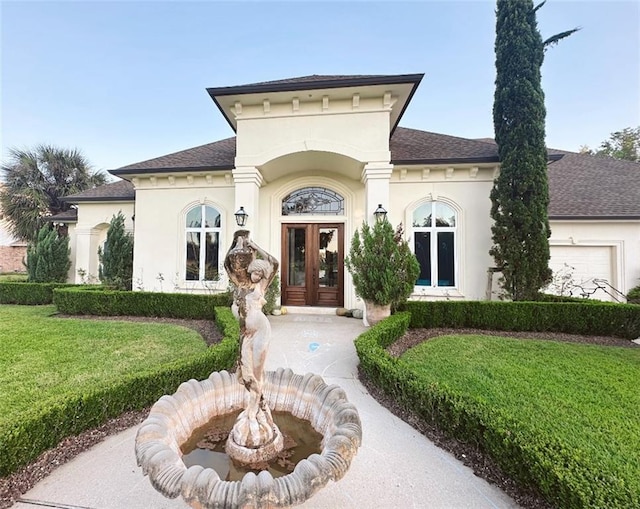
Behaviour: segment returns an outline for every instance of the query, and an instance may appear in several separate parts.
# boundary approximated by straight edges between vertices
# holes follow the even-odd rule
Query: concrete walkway
[[[438,448],[411,427],[393,415],[375,401],[357,379],[357,358],[352,340],[365,330],[360,320],[327,315],[300,315],[270,317],[273,333],[267,368],[288,367],[299,373],[313,372],[322,375],[327,383],[341,385],[360,412],[363,430],[363,444],[344,478],[337,483],[331,483],[300,507],[306,509],[389,508],[518,508],[517,504],[499,489],[479,478],[450,454]],[[35,509],[42,506],[65,509],[184,509],[188,507],[181,499],[167,500],[155,491],[136,465],[134,447],[136,429],[132,428],[109,438],[55,471],[26,494],[13,507],[17,509]]]

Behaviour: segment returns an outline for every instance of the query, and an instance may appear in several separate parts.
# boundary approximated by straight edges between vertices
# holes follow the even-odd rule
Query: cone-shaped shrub
[[[69,239],[65,236],[59,236],[56,230],[49,225],[45,225],[39,231],[35,242],[29,245],[27,251],[27,259],[26,264],[29,282],[47,283],[54,282],[64,283],[67,279],[67,275],[71,264],[70,258]]]

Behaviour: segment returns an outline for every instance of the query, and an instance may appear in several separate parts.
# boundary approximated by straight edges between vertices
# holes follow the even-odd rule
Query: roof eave
[[[411,90],[403,107],[390,131],[391,136],[396,128],[423,77],[424,73],[411,74],[365,77],[342,80],[323,80],[304,82],[293,82],[269,84],[245,85],[227,87],[207,88],[208,93],[220,112],[227,121],[234,133],[237,132],[236,127],[216,97],[224,97],[234,95],[243,95],[257,93],[289,92],[322,89],[347,88],[361,86],[384,85],[413,84]]]
[[[337,80],[322,80],[303,82],[270,83],[251,85],[245,85],[225,87],[207,88],[206,90],[213,99],[216,96],[243,95],[255,93],[276,92],[289,92],[319,89],[346,88],[360,86],[413,83],[417,86],[423,78],[424,74],[420,73],[418,74],[390,75],[359,77],[355,77],[351,79]]]
[[[83,197],[75,198],[72,196],[68,197],[64,197],[60,199],[61,201],[74,204],[74,203],[87,202],[134,202],[136,197],[126,196],[102,197],[97,196],[95,197]]]
[[[496,156],[488,156],[486,157],[478,157],[456,158],[440,158],[418,159],[404,159],[406,160],[398,159],[396,160],[392,159],[391,164],[400,166],[401,165],[425,165],[448,164],[482,163],[498,163],[500,159]]]
[[[599,220],[622,221],[627,220],[632,221],[636,221],[640,220],[640,215],[549,215],[548,218],[550,220],[565,220],[569,221],[582,220]]]
[[[185,167],[171,167],[149,168],[125,169],[108,170],[110,174],[120,177],[141,174],[143,175],[157,173],[181,173],[197,171],[226,171],[231,170],[235,167],[232,165],[223,165],[219,166],[207,166]]]

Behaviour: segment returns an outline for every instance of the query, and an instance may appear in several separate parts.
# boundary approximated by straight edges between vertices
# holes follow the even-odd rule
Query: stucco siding
[[[606,271],[602,260],[604,251],[609,252],[610,261],[608,269],[610,273],[610,284],[623,295],[640,283],[640,221],[567,221],[555,220],[550,222],[551,230],[550,244],[551,248],[551,258],[550,265],[558,270],[566,263],[573,268],[572,273],[576,281],[589,283],[589,279],[603,276]],[[591,298],[598,298],[602,300],[613,300],[612,296],[607,295],[602,289],[593,294]],[[567,258],[567,247],[575,249],[576,256],[575,263]],[[591,257],[586,263],[583,257]]]

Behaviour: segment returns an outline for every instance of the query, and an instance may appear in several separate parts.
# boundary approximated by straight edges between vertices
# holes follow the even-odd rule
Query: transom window
[[[205,205],[199,205],[190,209],[186,215],[186,267],[185,280],[190,281],[212,281],[218,279],[221,216],[218,210],[213,207]]]
[[[420,274],[416,284],[420,286],[441,287],[456,287],[456,240],[457,218],[455,210],[450,206],[442,202],[433,201],[423,204],[414,211],[412,223],[413,230],[414,252],[420,264]]]
[[[340,215],[344,214],[344,198],[339,194],[331,190],[320,187],[307,187],[295,191],[283,199],[282,204],[282,215],[302,215],[306,214],[323,215]]]

